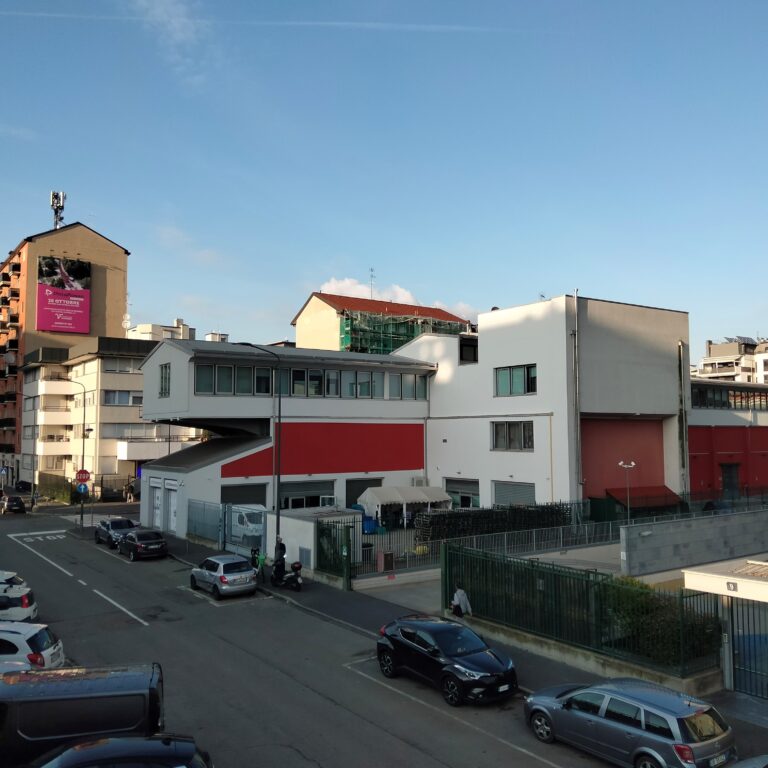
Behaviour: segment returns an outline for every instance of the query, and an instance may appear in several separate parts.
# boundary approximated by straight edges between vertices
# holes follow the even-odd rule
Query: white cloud
[[[326,293],[363,298],[372,298],[378,300],[421,306],[425,306],[414,295],[411,291],[396,284],[383,288],[374,285],[372,295],[370,285],[362,283],[354,278],[332,278],[321,285],[320,290]],[[477,322],[478,310],[463,302],[449,305],[436,300],[431,306],[443,309],[471,322]]]

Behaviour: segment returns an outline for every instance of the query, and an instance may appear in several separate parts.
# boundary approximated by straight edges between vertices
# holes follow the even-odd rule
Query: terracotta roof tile
[[[416,316],[451,322],[467,323],[467,320],[437,307],[430,307],[354,297],[337,295],[318,292],[314,292],[312,296],[317,297],[338,311],[348,310],[395,316]]]

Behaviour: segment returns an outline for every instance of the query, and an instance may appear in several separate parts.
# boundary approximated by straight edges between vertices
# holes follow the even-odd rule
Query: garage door
[[[520,504],[535,504],[535,483],[518,483],[494,481],[493,485],[494,493],[494,504],[505,506]]]
[[[370,487],[380,487],[382,484],[382,478],[363,478],[361,479],[348,479],[346,482],[346,503],[347,507],[356,502],[366,489]]]
[[[479,481],[451,478],[445,478],[445,491],[451,496],[454,507],[464,508],[479,507]]]
[[[257,504],[266,505],[266,484],[249,484],[227,485],[221,486],[220,497],[221,504]]]

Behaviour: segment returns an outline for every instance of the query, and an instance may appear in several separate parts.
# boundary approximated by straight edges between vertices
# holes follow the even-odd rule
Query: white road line
[[[149,626],[149,624],[132,613],[112,599],[101,592],[93,588],[93,592],[101,597],[119,609],[138,622],[145,626]]]
[[[532,752],[493,734],[443,709],[430,704],[362,671],[353,668],[355,664],[369,662],[372,658],[368,658],[349,662],[343,665],[347,669],[363,677],[428,709],[489,738],[503,745],[523,754],[539,763],[555,768],[563,767],[537,755]]]
[[[128,559],[124,558],[117,553],[113,552],[101,548],[97,548],[94,550],[100,553],[111,557],[119,561],[124,564],[129,565],[130,563]]]
[[[87,583],[84,581],[80,579],[78,579],[78,581],[81,585],[86,586],[87,586]]]
[[[18,540],[18,537],[34,535],[38,536],[62,533],[66,533],[63,531],[50,531],[46,532],[38,532],[34,534],[27,533],[19,534],[8,534],[8,536],[18,544],[22,546],[54,567],[71,577],[74,577],[74,574],[68,571],[53,561],[43,555],[25,543]]]

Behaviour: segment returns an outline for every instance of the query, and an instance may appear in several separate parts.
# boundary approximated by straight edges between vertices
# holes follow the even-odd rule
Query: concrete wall
[[[723,560],[739,558],[768,551],[768,508],[762,510],[625,527],[621,528],[621,569],[623,574],[634,576],[659,572]]]
[[[296,320],[296,347],[301,348],[335,350],[340,350],[340,322],[339,313],[320,298],[312,296]]]

